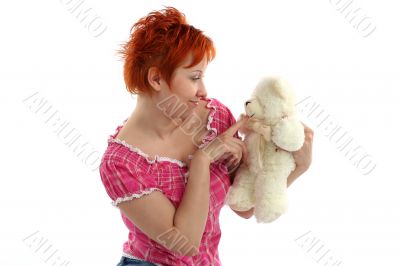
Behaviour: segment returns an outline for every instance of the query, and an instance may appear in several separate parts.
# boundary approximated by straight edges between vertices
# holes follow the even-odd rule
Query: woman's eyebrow
[[[204,71],[200,70],[195,70],[190,72],[201,72],[202,73]]]

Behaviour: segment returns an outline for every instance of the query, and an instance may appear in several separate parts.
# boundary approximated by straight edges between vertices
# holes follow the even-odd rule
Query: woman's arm
[[[307,126],[303,123],[305,136],[305,140],[303,145],[301,149],[292,153],[296,164],[296,167],[294,171],[292,171],[287,180],[287,187],[288,187],[301,175],[305,172],[307,171],[311,164],[312,160],[312,150],[313,136],[314,134],[312,129]]]
[[[245,219],[248,219],[252,217],[254,213],[254,207],[246,211],[238,211],[234,210],[231,208],[233,211],[241,217]]]
[[[297,166],[294,171],[291,172],[287,179],[287,187],[288,187],[301,175],[306,171],[306,169],[302,169],[302,167]]]
[[[175,213],[173,221],[174,226],[180,230],[182,235],[188,239],[193,241],[192,243],[197,250],[199,247],[206,223],[209,207],[210,170],[209,169],[211,163],[200,154],[199,156],[194,156],[190,164],[189,173],[190,178],[188,180],[183,197]]]
[[[143,232],[153,240],[159,243],[168,249],[181,255],[190,256],[198,255],[200,242],[202,237],[206,222],[209,206],[209,182],[210,176],[209,169],[210,165],[209,161],[203,159],[198,156],[194,156],[189,168],[190,177],[186,185],[184,194],[178,208],[175,208],[171,201],[160,191],[154,191],[142,197],[137,198],[119,203],[118,206],[125,215]]]

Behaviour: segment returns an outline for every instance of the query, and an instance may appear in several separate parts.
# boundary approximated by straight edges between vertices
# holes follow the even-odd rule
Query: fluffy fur
[[[300,149],[304,142],[304,128],[301,122],[297,119],[294,94],[286,82],[279,77],[263,78],[256,87],[251,98],[245,104],[246,115],[252,116],[244,127],[239,130],[245,137],[244,141],[248,151],[248,161],[240,166],[227,196],[227,203],[233,210],[244,211],[254,207],[254,215],[258,223],[266,223],[274,221],[287,211],[288,204],[287,193],[287,177],[295,168],[295,163],[292,152]]]

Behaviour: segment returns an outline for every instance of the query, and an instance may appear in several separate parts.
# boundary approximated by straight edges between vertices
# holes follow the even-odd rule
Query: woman
[[[121,51],[124,57],[124,77],[127,88],[130,92],[137,95],[137,103],[134,112],[118,126],[114,134],[109,137],[107,149],[102,158],[100,166],[100,176],[107,193],[112,200],[112,204],[120,210],[123,221],[129,230],[128,240],[123,244],[122,258],[117,266],[132,265],[221,265],[218,253],[218,245],[221,234],[218,218],[236,170],[241,163],[246,161],[247,149],[236,131],[249,119],[245,115],[237,122],[228,108],[215,98],[207,98],[207,92],[202,79],[208,64],[215,56],[215,51],[212,41],[200,31],[187,23],[183,14],[174,8],[169,7],[159,11],[152,12],[134,24],[130,38]],[[288,179],[288,185],[307,169],[311,161],[312,131],[301,150],[295,154],[297,167]],[[253,216],[253,209],[242,212],[235,211],[240,217],[247,218]]]

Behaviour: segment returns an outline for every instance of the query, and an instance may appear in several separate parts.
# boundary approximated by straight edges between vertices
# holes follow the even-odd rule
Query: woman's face
[[[203,80],[203,76],[206,70],[207,66],[207,58],[205,55],[203,58],[198,64],[190,68],[183,68],[189,65],[193,61],[190,54],[174,72],[171,79],[171,85],[170,89],[172,94],[177,97],[182,104],[186,104],[189,110],[193,109],[197,106],[196,102],[198,102],[200,97],[207,97],[207,92]]]
[[[207,93],[203,81],[203,76],[206,70],[207,64],[207,59],[206,55],[198,64],[190,68],[184,68],[192,63],[192,55],[190,54],[174,71],[171,78],[170,87],[162,77],[159,82],[156,81],[159,77],[156,72],[153,72],[154,75],[151,79],[157,84],[158,82],[158,92],[152,100],[155,101],[157,107],[172,120],[180,121],[184,121],[194,113],[197,106],[201,105],[199,101],[200,97],[206,97]]]

